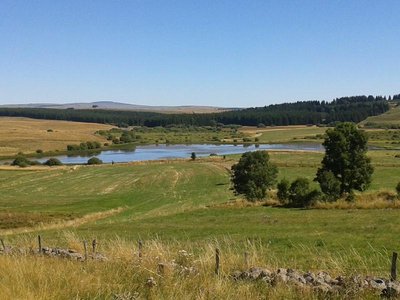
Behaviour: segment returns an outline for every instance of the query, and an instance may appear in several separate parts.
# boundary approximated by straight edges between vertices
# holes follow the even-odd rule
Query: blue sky
[[[288,101],[307,100],[330,100],[335,97],[364,94],[385,95],[400,93],[400,25],[399,21],[400,1],[326,1],[322,0],[310,1],[231,1],[152,1],[148,0],[134,1],[36,1],[0,0],[0,104],[47,102],[86,102],[106,100],[149,105],[208,105],[233,107],[260,106]]]

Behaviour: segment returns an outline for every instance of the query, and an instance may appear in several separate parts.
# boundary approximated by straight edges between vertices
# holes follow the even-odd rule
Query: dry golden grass
[[[351,202],[341,199],[337,201],[333,202],[319,202],[314,205],[313,208],[322,209],[396,209],[400,208],[400,200],[394,192],[382,190],[377,192],[357,195],[355,201]]]
[[[46,151],[65,150],[68,144],[75,144],[88,141],[94,141],[105,142],[104,137],[96,136],[95,132],[99,130],[107,130],[112,128],[112,126],[101,124],[62,121],[42,120],[38,120],[26,118],[0,117],[0,156],[10,156],[22,152],[26,154],[33,153],[39,149]]]
[[[289,267],[305,271],[293,261],[284,259],[269,249],[255,242],[248,241],[244,244],[237,245],[228,238],[222,240],[196,244],[184,245],[174,242],[167,243],[156,240],[144,241],[141,259],[139,258],[137,244],[117,238],[109,241],[98,240],[98,250],[108,258],[103,262],[90,260],[81,262],[55,257],[47,257],[30,254],[28,249],[36,249],[35,236],[25,236],[12,242],[13,246],[28,250],[17,254],[0,255],[1,274],[0,279],[1,299],[126,299],[327,299],[355,299],[348,291],[338,294],[321,294],[309,287],[300,287],[296,285],[279,283],[275,285],[249,281],[235,282],[229,275],[236,270],[245,270],[252,266],[266,267],[272,271],[280,267]],[[369,272],[368,267],[364,268],[367,262],[366,258],[350,248],[347,255],[337,256],[333,254],[329,255],[316,248],[308,248],[302,247],[302,251],[309,253],[310,257],[319,261],[318,268],[309,270],[315,272],[322,270],[328,271],[332,276],[357,274],[367,275],[363,272]],[[82,238],[68,231],[60,239],[61,246],[83,253]],[[387,253],[372,251],[368,259],[372,259],[385,267]],[[214,274],[216,248],[221,249],[221,267],[219,276]],[[356,295],[361,299],[374,299],[375,295],[368,290]],[[146,284],[149,277],[153,278],[157,285],[151,287]],[[160,274],[158,264],[164,264],[164,271]],[[244,251],[247,252],[248,261],[244,260]],[[352,268],[356,261],[360,268]]]

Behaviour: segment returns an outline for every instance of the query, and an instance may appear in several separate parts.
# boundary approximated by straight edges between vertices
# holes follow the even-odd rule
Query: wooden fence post
[[[217,247],[216,249],[215,256],[215,274],[218,275],[220,274],[220,251]]]
[[[42,248],[41,235],[38,235],[38,246],[39,254],[43,253],[42,252]]]
[[[397,279],[397,256],[398,256],[397,252],[393,252],[392,258],[391,269],[391,280],[394,281]]]
[[[244,253],[245,261],[246,268],[249,268],[249,252],[245,251],[247,252]]]
[[[141,260],[142,257],[142,253],[143,243],[140,239],[138,242],[138,255]]]
[[[87,244],[86,240],[83,241],[84,249],[84,256],[86,262],[88,258],[87,251]]]
[[[92,242],[92,250],[94,256],[96,254],[96,250],[97,242],[95,238]]]

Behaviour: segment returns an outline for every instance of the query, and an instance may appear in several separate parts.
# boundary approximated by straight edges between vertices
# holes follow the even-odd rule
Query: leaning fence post
[[[394,281],[397,279],[397,256],[398,256],[397,252],[393,252],[392,258],[391,269],[391,280]]]
[[[84,256],[86,262],[88,258],[87,251],[87,244],[86,240],[83,241],[84,249]]]
[[[142,253],[143,243],[140,239],[138,242],[138,254],[139,258],[142,258]]]
[[[97,242],[95,238],[92,242],[92,250],[94,256],[96,254],[96,250]]]
[[[220,251],[217,247],[215,251],[215,255],[216,253],[215,258],[215,274],[218,275],[220,274]]]
[[[38,246],[39,254],[43,253],[42,252],[42,248],[41,235],[38,235]]]
[[[3,239],[0,239],[0,241],[2,245],[3,250],[6,251],[6,249],[5,244]]]

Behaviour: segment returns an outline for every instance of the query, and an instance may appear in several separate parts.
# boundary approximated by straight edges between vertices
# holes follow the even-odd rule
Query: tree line
[[[210,126],[218,124],[233,124],[245,126],[255,126],[262,125],[271,126],[332,124],[338,122],[359,122],[370,116],[379,115],[389,110],[389,100],[381,96],[354,96],[338,98],[330,102],[326,101],[302,101],[291,103],[276,104],[267,106],[233,110],[219,113],[194,114],[165,114],[153,112],[100,110],[53,109],[37,108],[0,108],[0,116],[25,117],[39,119],[62,120],[110,124],[118,126],[143,126],[152,127],[174,125],[203,126]]]

